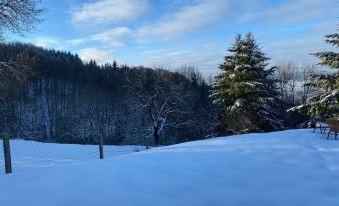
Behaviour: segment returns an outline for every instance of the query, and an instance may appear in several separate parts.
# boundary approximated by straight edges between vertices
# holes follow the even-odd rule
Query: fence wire
[[[4,158],[4,154],[3,143],[2,139],[0,139],[0,175],[5,173],[5,169]]]
[[[34,169],[50,167],[64,164],[80,162],[91,160],[99,159],[99,145],[89,145],[69,144],[47,143],[38,142],[34,141],[22,140],[10,140],[10,144],[12,168],[13,173],[29,171]],[[126,146],[104,145],[104,158],[108,158],[121,155],[140,151],[146,148],[142,146]],[[3,145],[2,139],[0,139],[1,143],[0,152],[0,175],[5,174],[4,150]]]

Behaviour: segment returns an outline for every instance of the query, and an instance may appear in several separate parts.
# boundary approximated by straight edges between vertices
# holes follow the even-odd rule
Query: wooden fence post
[[[9,134],[5,133],[3,137],[3,147],[4,153],[5,167],[5,171],[8,175],[8,173],[12,173],[11,156],[10,147]]]
[[[104,159],[103,143],[103,137],[100,133],[99,136],[99,147],[100,159]]]

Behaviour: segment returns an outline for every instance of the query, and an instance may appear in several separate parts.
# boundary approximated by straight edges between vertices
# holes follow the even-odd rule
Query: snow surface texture
[[[62,144],[44,143],[32,141],[18,140],[11,140],[10,143],[11,151],[12,167],[14,173],[21,172],[25,172],[29,170],[53,166],[68,163],[76,163],[81,161],[85,161],[99,159],[99,145],[88,145],[66,144]],[[143,146],[122,146],[104,145],[104,157],[106,158],[135,152],[140,151],[146,148]],[[3,149],[2,140],[0,140],[0,175],[5,175],[4,166]]]
[[[179,205],[186,206],[195,205],[213,206],[217,205],[244,206],[339,206],[339,141],[327,141],[325,135],[315,134],[309,129],[293,130],[263,134],[252,134],[218,138],[187,143],[119,156],[102,160],[95,160],[85,163],[71,164],[26,172],[0,176],[0,197],[1,205],[52,206],[98,206],[127,205],[156,206]]]

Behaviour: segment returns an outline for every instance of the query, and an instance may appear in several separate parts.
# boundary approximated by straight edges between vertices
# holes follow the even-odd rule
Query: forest
[[[7,87],[12,90],[1,103],[1,130],[9,132],[14,136],[24,138],[51,142],[84,143],[89,144],[97,142],[99,135],[103,135],[106,144],[145,144],[145,140],[151,144],[171,144],[195,139],[204,138],[212,134],[216,125],[216,113],[208,96],[210,87],[198,71],[191,67],[183,67],[176,72],[169,71],[162,69],[153,69],[142,67],[130,67],[126,65],[119,65],[115,62],[99,66],[94,60],[84,64],[79,57],[68,52],[43,49],[29,44],[13,43],[13,44],[0,44],[0,62],[14,62],[18,65],[26,72],[25,79],[21,78],[11,87]]]
[[[318,64],[301,65],[291,60],[281,61],[272,66],[270,57],[266,55],[252,33],[244,35],[236,35],[233,44],[227,46],[223,63],[218,66],[218,73],[213,80],[209,81],[194,66],[184,65],[179,68],[170,70],[162,67],[153,68],[120,64],[114,60],[105,64],[99,64],[94,60],[84,61],[75,53],[45,48],[26,43],[1,41],[0,46],[0,131],[9,133],[13,137],[48,142],[96,144],[101,136],[106,144],[140,144],[148,146],[155,145],[166,145],[219,136],[255,132],[267,132],[293,128],[308,127],[311,117],[318,116],[328,119],[338,119],[339,109],[338,103],[339,97],[339,54],[333,51],[323,51],[312,54],[320,60]],[[45,11],[39,7],[39,1],[21,0],[1,5],[9,11],[0,17],[2,24],[1,40],[5,38],[4,33],[24,33],[31,30],[35,23],[41,21],[38,16]],[[325,42],[337,49],[339,45],[339,33],[325,35]]]

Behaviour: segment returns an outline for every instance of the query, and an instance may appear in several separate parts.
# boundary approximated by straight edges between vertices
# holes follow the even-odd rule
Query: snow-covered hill
[[[194,206],[198,205],[211,206],[217,205],[244,206],[339,206],[339,141],[327,141],[324,134],[313,134],[311,130],[290,130],[280,132],[261,134],[251,134],[205,140],[164,147],[115,157],[107,159],[40,169],[29,172],[0,176],[0,204],[8,206],[18,205],[33,206],[77,206],[148,205],[162,206],[171,205]]]

